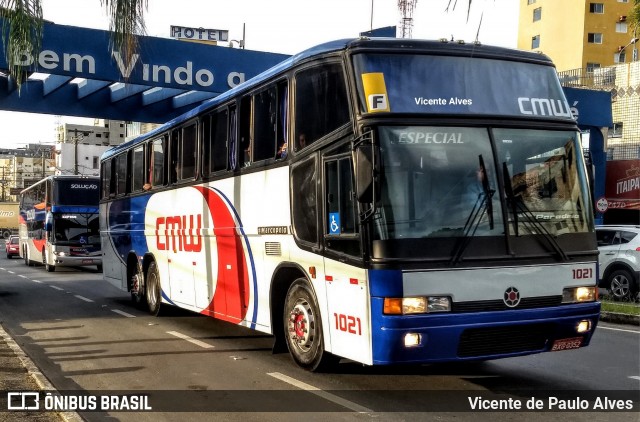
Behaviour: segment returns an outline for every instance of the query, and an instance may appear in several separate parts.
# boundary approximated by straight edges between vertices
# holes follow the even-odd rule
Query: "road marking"
[[[13,271],[8,271],[9,274],[15,274],[15,272]]]
[[[638,331],[622,329],[607,327],[600,326],[597,328],[601,329],[617,331],[627,332],[631,333],[640,334],[640,331]]]
[[[131,318],[135,318],[136,316],[125,312],[117,309],[111,309],[112,312],[119,314],[123,316]]]
[[[214,348],[215,346],[206,343],[192,338],[190,337],[175,331],[169,331],[168,334],[172,335],[185,340],[199,346],[203,348]]]
[[[39,280],[34,280],[36,279],[32,280],[33,282],[41,284],[42,282]]]
[[[18,275],[18,277],[23,278],[25,278],[26,280],[27,277],[23,275]]]
[[[52,285],[48,286],[59,291],[63,291],[65,289],[55,286]]]
[[[638,380],[640,381],[640,376],[629,376],[629,378],[633,379]]]
[[[93,300],[79,295],[75,295],[75,297],[86,302],[92,303],[94,302]]]
[[[276,372],[266,374],[303,390],[308,391],[323,398],[356,412],[363,413],[373,413],[374,411],[358,404],[342,398],[313,386],[280,373]]]

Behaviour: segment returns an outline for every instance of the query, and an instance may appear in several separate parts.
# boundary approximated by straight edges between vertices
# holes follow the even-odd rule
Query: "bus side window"
[[[192,124],[182,128],[182,135],[180,140],[179,157],[179,167],[181,171],[178,175],[178,179],[181,180],[194,179],[196,172],[197,137],[197,124]]]
[[[341,64],[334,63],[303,70],[296,75],[295,107],[296,111],[295,118],[295,152],[300,150],[349,122],[349,106],[343,69]]]
[[[102,198],[105,199],[110,196],[111,186],[111,159],[104,161],[101,165],[101,188]]]
[[[276,99],[276,86],[272,86],[267,89],[259,93],[254,96],[253,131],[254,148],[253,155],[253,161],[260,161],[274,158],[276,151],[277,108]]]
[[[179,178],[180,171],[179,167],[178,154],[178,146],[180,138],[180,130],[173,130],[170,135],[169,150],[169,156],[170,164],[168,169],[169,173],[169,183],[175,183]]]
[[[229,114],[227,108],[217,111],[212,117],[211,121],[212,131],[212,140],[213,144],[211,150],[211,155],[210,159],[213,172],[219,171],[227,169],[227,137],[228,133],[227,128]]]
[[[126,151],[116,157],[116,167],[115,171],[116,175],[116,195],[123,195],[127,193],[127,159],[128,155]]]
[[[250,165],[252,160],[252,144],[250,128],[251,118],[251,96],[246,96],[241,99],[239,114],[240,112],[239,125],[239,134],[240,148],[239,161],[240,167],[245,167]]]
[[[151,145],[150,173],[152,178],[150,183],[152,188],[158,186],[162,186],[164,183],[164,175],[165,151],[165,144],[163,138],[159,138],[154,140]]]
[[[143,189],[144,184],[145,166],[144,145],[140,145],[133,149],[131,172],[131,176],[132,192],[137,192]]]
[[[278,110],[277,121],[276,138],[278,142],[276,155],[276,159],[283,159],[287,156],[289,147],[288,132],[288,118],[289,114],[288,105],[288,88],[287,81],[284,81],[278,84]]]
[[[206,176],[213,172],[212,165],[213,153],[212,155],[213,145],[212,122],[214,114],[206,114],[200,119],[201,135],[201,149],[202,147],[201,170],[202,176]]]

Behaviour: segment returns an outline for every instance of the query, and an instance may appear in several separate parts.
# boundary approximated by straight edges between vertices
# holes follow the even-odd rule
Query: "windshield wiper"
[[[506,198],[511,207],[514,221],[515,235],[519,236],[518,219],[518,212],[519,210],[526,219],[525,224],[529,224],[538,230],[537,234],[541,234],[547,241],[563,261],[568,261],[568,257],[553,235],[537,220],[531,211],[524,202],[521,194],[515,195],[511,181],[511,177],[506,162],[503,162],[503,174]],[[537,233],[532,230],[535,235]]]
[[[494,230],[494,222],[492,198],[495,191],[490,188],[487,172],[482,155],[479,155],[479,170],[481,174],[481,180],[482,192],[478,196],[463,228],[463,236],[457,244],[449,264],[454,266],[458,263],[469,244],[472,237],[474,237],[484,214],[486,213],[489,221],[489,226],[490,230]]]

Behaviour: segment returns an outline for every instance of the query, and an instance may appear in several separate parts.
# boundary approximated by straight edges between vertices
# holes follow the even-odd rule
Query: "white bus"
[[[275,351],[289,351],[298,365],[315,371],[344,357],[368,365],[493,359],[588,346],[599,318],[596,284],[597,251],[589,189],[579,142],[579,133],[550,60],[543,55],[493,47],[416,40],[364,39],[329,42],[294,56],[275,67],[145,135],[107,151],[102,157],[100,219],[105,278],[157,314],[168,304],[275,335]]]
[[[99,271],[103,268],[100,245],[98,209],[99,193],[99,177],[58,175],[47,177],[23,190],[20,195],[19,231],[20,235],[20,255],[28,266],[35,262],[42,263],[48,271],[53,272],[58,266],[71,267],[95,266]]]

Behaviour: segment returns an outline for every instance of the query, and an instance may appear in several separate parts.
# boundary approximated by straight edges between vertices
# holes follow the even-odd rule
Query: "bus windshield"
[[[378,129],[384,167],[381,202],[375,221],[375,238],[379,240],[436,237],[481,236],[499,236],[507,232],[503,215],[508,217],[509,233],[519,235],[547,232],[555,236],[562,234],[588,231],[585,189],[574,176],[579,152],[577,133],[564,131],[546,131],[518,129],[493,129],[498,151],[492,152],[489,129],[430,126],[383,126]],[[500,202],[499,178],[504,178],[505,203]]]
[[[98,213],[87,214],[89,213],[63,213],[61,214],[54,214],[52,231],[53,235],[52,243],[59,245],[92,245],[96,246],[100,244],[99,223]]]
[[[354,54],[353,61],[360,108],[363,113],[384,112],[392,113],[451,114],[507,116],[533,118],[541,117],[572,121],[572,115],[553,67],[534,63],[469,57],[407,54],[367,54]]]

